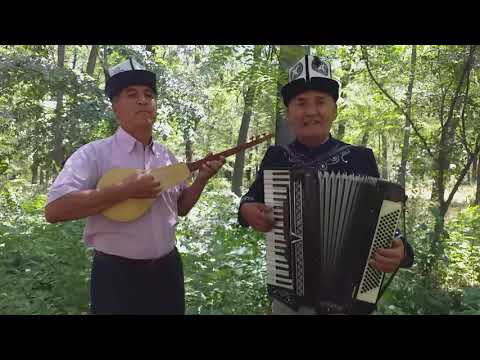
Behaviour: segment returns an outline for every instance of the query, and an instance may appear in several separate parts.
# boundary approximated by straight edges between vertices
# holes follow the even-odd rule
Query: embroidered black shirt
[[[330,137],[325,143],[315,147],[308,147],[296,140],[285,147],[279,146],[270,146],[267,150],[255,179],[248,191],[241,199],[240,208],[243,203],[252,202],[264,202],[264,194],[263,169],[270,167],[281,167],[312,166],[329,172],[380,177],[377,164],[372,150],[365,147],[351,145]],[[405,246],[405,258],[400,267],[412,267],[414,255],[412,248],[403,236],[401,236]],[[238,221],[243,227],[249,226],[238,211]],[[330,152],[333,156],[324,156]],[[396,235],[401,235],[398,229]]]

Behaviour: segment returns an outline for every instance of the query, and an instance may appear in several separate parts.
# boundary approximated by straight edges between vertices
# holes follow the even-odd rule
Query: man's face
[[[139,85],[133,85],[122,90],[119,95],[114,98],[112,108],[117,117],[118,120],[124,129],[132,131],[147,129],[151,129],[156,117],[156,101],[155,94],[150,87]]]
[[[299,140],[305,139],[322,142],[327,139],[333,122],[337,114],[337,107],[335,102],[331,96],[326,93],[319,91],[311,90],[302,93],[293,98],[288,105],[287,116],[287,124],[291,130]]]

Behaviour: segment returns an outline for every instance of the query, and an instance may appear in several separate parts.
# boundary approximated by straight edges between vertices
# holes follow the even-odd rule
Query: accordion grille
[[[396,209],[380,217],[370,253],[370,258],[372,258],[376,250],[380,248],[390,248],[391,240],[396,228],[401,209],[395,206]],[[384,273],[374,268],[368,264],[366,268],[362,283],[360,285],[359,294],[363,294],[378,288],[381,284],[384,274]]]

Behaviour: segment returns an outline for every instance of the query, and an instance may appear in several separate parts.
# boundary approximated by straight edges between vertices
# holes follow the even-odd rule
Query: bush
[[[446,242],[446,255],[448,260],[444,267],[445,279],[445,286],[449,288],[464,287],[466,288],[471,287],[480,286],[480,206],[473,206],[460,211],[455,218],[447,224],[446,229],[448,234],[448,238]]]
[[[23,184],[3,188],[0,195],[0,314],[88,314],[91,251],[85,247],[82,238],[84,220],[51,225],[46,223],[43,216],[43,206],[47,197],[38,193],[38,188]],[[228,189],[229,183],[216,177],[208,185],[199,201],[187,217],[181,218],[177,228],[178,247],[184,262],[187,314],[266,314],[270,312],[270,302],[267,296],[265,281],[266,273],[264,235],[238,226],[237,217],[239,198]],[[436,212],[429,202],[416,198],[410,199],[407,215],[407,237],[415,251],[415,262],[412,268],[400,270],[379,303],[379,314],[480,314],[480,216],[478,207],[471,207],[459,212],[445,227],[444,255],[438,259],[430,250],[430,241],[436,219]],[[435,264],[431,273],[425,272],[432,260]]]
[[[79,221],[53,225],[47,224],[43,217],[44,195],[30,195],[28,189],[22,194],[22,188],[12,190],[4,191],[0,203],[3,210],[0,225],[0,271],[2,275],[0,279],[0,314],[80,314],[88,312],[89,294],[89,275],[91,252],[85,248],[82,240],[83,222]]]
[[[461,211],[445,225],[445,232],[444,243],[440,246],[444,249],[442,258],[435,258],[431,251],[430,243],[436,215],[435,209],[429,208],[429,203],[415,198],[410,204],[407,219],[407,236],[415,251],[415,265],[410,269],[401,269],[382,299],[379,305],[379,311],[384,314],[452,314],[475,313],[480,311],[479,287],[480,283],[480,216],[478,207],[470,207]],[[426,273],[425,270],[431,261],[436,261],[432,273]]]
[[[249,230],[237,226],[237,213],[239,198],[234,194],[225,188],[213,190],[213,185],[203,196],[187,217],[179,225],[177,229],[177,237],[179,241],[179,248],[183,258],[185,270],[186,294],[188,313],[195,314],[263,314],[269,312],[269,302],[266,294],[265,277],[265,255],[264,236]]]

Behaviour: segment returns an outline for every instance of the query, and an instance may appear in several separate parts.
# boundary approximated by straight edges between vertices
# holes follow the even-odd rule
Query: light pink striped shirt
[[[161,257],[173,250],[176,241],[175,234],[175,226],[178,220],[177,209],[177,201],[186,184],[182,184],[161,193],[149,211],[139,219],[126,223],[113,221],[99,214],[88,217],[84,233],[84,239],[87,245],[103,252],[133,259],[148,259]],[[73,153],[56,179],[49,190],[47,204],[71,192],[90,189],[94,189],[101,176],[112,168],[121,167],[126,168],[151,169],[177,163],[175,156],[163,146],[156,142],[146,147],[125,131],[120,126],[116,133],[111,137],[86,144]]]

